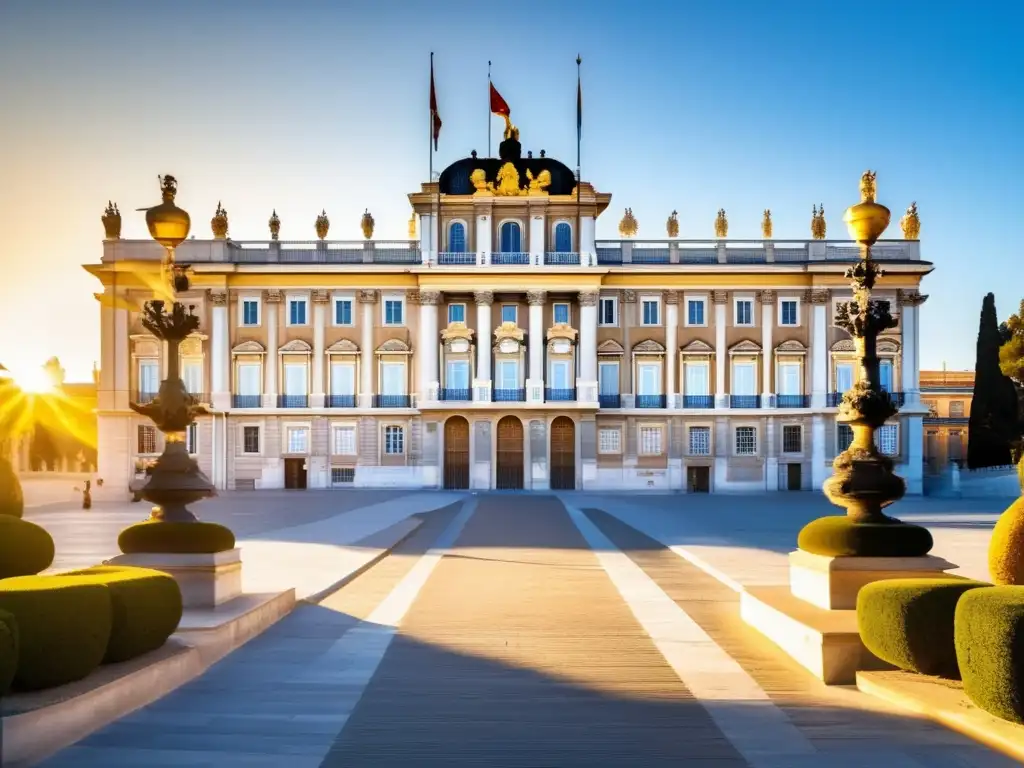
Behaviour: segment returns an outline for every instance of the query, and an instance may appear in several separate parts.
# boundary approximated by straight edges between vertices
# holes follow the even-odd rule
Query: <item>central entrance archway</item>
[[[496,489],[524,489],[524,431],[522,423],[517,417],[509,415],[500,419],[497,425]]]
[[[469,489],[469,425],[467,419],[461,416],[452,416],[445,422],[444,433],[444,489]]]
[[[551,463],[550,486],[551,490],[575,490],[575,425],[571,418],[564,416],[558,416],[551,424]]]

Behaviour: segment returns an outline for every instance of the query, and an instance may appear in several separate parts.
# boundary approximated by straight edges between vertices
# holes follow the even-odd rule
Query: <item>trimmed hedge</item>
[[[0,579],[37,574],[50,566],[54,560],[55,550],[53,539],[46,530],[35,524],[17,517],[0,514]]]
[[[901,557],[924,556],[931,550],[933,543],[931,534],[926,528],[894,520],[890,523],[860,523],[844,515],[819,518],[806,525],[798,534],[798,547],[806,552],[827,556]]]
[[[16,671],[19,651],[19,638],[16,621],[11,613],[4,611],[0,611],[0,696],[6,694],[10,688]]]
[[[119,549],[125,554],[151,553],[192,554],[210,554],[233,549],[235,545],[235,537],[231,530],[219,524],[206,522],[180,522],[146,521],[131,526],[123,530],[118,537]]]
[[[11,465],[7,460],[0,458],[0,516],[9,516],[17,518],[21,518],[23,514],[24,504],[22,489],[16,474]]]
[[[880,659],[904,670],[956,679],[959,675],[954,642],[954,615],[961,596],[969,590],[990,586],[983,582],[955,577],[891,579],[871,583],[861,588],[857,597],[857,619],[860,636],[866,648]]]
[[[955,615],[955,640],[956,652],[965,692],[975,705],[993,715],[1014,722],[1024,724],[1024,586],[995,586],[968,591],[958,603]]]
[[[1024,495],[1010,505],[999,518],[993,530],[988,552],[988,560],[989,574],[996,585],[1024,585]]]
[[[167,573],[147,568],[115,566],[98,566],[62,575],[74,577],[79,581],[101,584],[107,587],[112,605],[112,628],[103,663],[125,661],[161,647],[178,626],[183,610],[180,588],[174,578]]]
[[[109,641],[112,623],[111,599],[107,587],[90,579],[57,575],[53,576],[26,576],[0,580],[0,609],[12,613],[17,624],[19,636],[19,659],[14,681],[14,689],[33,690],[58,686],[81,679],[96,669],[103,660]]]

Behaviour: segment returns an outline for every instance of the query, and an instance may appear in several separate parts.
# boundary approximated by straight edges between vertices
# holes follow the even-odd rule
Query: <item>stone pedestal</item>
[[[123,565],[149,568],[165,572],[174,577],[181,590],[184,608],[213,608],[239,596],[242,591],[242,566],[239,548],[212,554],[139,553],[127,555],[123,554],[106,561],[109,565]]]

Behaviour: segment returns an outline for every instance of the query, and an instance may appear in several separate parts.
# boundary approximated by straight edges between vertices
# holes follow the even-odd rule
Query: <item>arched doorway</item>
[[[509,415],[500,419],[497,425],[496,489],[523,489],[524,485],[523,447],[524,441],[524,433],[523,426],[520,420],[514,416]]]
[[[558,416],[551,425],[550,472],[550,489],[555,490],[573,490],[575,486],[575,424],[571,419],[565,416]]]
[[[444,433],[444,489],[469,489],[469,423],[463,416],[452,416],[445,422]]]

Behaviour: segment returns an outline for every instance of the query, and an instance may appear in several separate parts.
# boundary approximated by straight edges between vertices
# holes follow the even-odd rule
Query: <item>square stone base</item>
[[[242,590],[241,585],[242,566],[239,548],[212,554],[139,553],[128,555],[123,554],[106,561],[112,565],[125,565],[150,568],[168,573],[174,577],[180,587],[184,608],[213,608],[239,596]]]
[[[832,557],[813,554],[800,550],[790,552],[790,587],[794,596],[825,610],[852,610],[856,608],[857,594],[862,587],[872,582],[887,579],[941,577],[958,566],[941,558],[928,555],[916,557]]]

